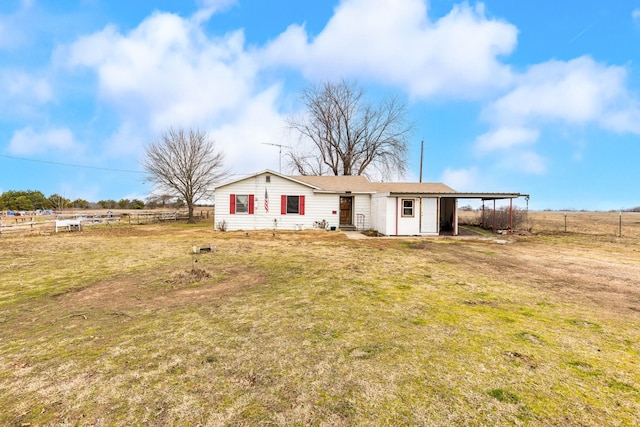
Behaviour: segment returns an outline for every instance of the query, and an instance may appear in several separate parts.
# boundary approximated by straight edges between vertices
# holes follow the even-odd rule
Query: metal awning
[[[493,200],[512,199],[522,197],[528,198],[530,196],[528,194],[514,193],[495,193],[473,192],[460,192],[439,196],[442,197],[462,199],[470,199]]]

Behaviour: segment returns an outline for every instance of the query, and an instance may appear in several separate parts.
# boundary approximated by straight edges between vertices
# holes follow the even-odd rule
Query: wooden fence
[[[33,232],[40,233],[46,233],[60,231],[71,231],[80,230],[84,227],[100,224],[116,225],[127,224],[131,225],[155,223],[159,222],[188,220],[188,212],[176,211],[171,212],[159,211],[157,212],[137,212],[109,213],[93,214],[85,213],[38,216],[40,215],[0,216],[0,236],[4,234]],[[203,210],[195,214],[198,219],[208,219],[213,212]],[[67,225],[73,223],[73,228]]]

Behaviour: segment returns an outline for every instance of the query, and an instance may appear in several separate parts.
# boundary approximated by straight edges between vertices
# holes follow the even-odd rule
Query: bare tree
[[[214,151],[214,143],[205,133],[197,130],[171,129],[162,134],[160,140],[145,147],[145,153],[141,163],[147,173],[149,181],[154,183],[161,192],[167,192],[183,198],[188,208],[188,223],[194,223],[194,204],[209,192],[212,186],[229,172],[223,168],[224,153]]]
[[[303,91],[301,99],[306,108],[306,114],[288,120],[289,127],[299,133],[303,141],[308,141],[311,148],[292,150],[288,153],[291,166],[301,175],[371,175],[373,171],[386,178],[394,175],[403,176],[406,170],[407,156],[407,139],[414,125],[406,121],[406,105],[396,97],[386,98],[376,105],[370,104],[364,99],[364,91],[354,83],[342,80],[338,82],[327,82],[319,86],[311,86]]]

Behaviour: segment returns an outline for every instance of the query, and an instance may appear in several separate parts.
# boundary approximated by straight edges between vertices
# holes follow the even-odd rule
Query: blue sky
[[[423,180],[443,182],[460,191],[513,191],[531,194],[531,209],[621,209],[640,205],[640,0],[566,2],[546,0],[459,2],[444,0],[343,0],[339,1],[247,0],[74,0],[3,0],[0,6],[0,191],[29,189],[92,201],[146,197],[153,189],[145,182],[139,162],[145,146],[171,126],[206,130],[226,156],[227,165],[235,175],[279,168],[278,148],[268,144],[296,145],[298,138],[285,130],[284,119],[299,112],[298,92],[309,84],[341,78],[357,81],[373,99],[391,93],[406,99],[415,129],[410,141],[410,170],[406,180],[418,180],[421,140],[425,144]]]

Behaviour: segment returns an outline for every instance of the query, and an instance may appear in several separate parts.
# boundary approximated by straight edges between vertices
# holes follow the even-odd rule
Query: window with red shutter
[[[292,214],[305,215],[305,195],[295,196],[290,196],[282,195],[281,198],[281,214]]]
[[[254,195],[238,195],[230,194],[230,214],[253,214],[254,212],[255,199]]]

